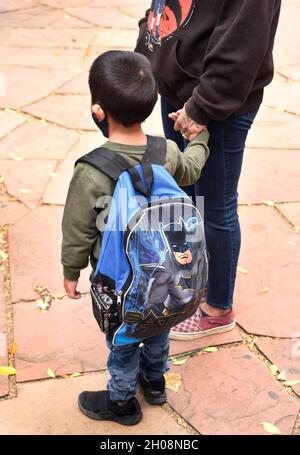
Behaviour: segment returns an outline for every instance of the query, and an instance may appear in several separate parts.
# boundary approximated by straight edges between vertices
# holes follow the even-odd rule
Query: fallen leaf
[[[269,291],[269,287],[265,287],[261,289],[259,293],[262,294],[268,293]]]
[[[275,364],[273,364],[269,366],[269,369],[274,376],[279,370],[278,366]]]
[[[8,351],[9,354],[11,355],[15,355],[16,353],[17,348],[16,343],[16,341],[12,341],[14,342],[9,346]]]
[[[283,383],[288,386],[293,386],[299,384],[300,384],[300,379],[296,380],[292,380],[286,381]]]
[[[57,177],[57,173],[53,172],[52,172],[48,175],[52,178],[53,178]]]
[[[53,378],[57,377],[56,376],[53,370],[49,368],[48,370],[47,368],[47,373],[49,377]]]
[[[2,176],[0,176],[0,183],[3,183],[4,180]]]
[[[43,119],[40,119],[40,123],[43,124],[47,124],[48,123],[47,120]]]
[[[248,270],[242,267],[238,266],[237,269],[237,271],[244,274],[248,274]]]
[[[284,369],[277,377],[278,380],[283,381],[286,379],[286,372]]]
[[[53,296],[55,300],[59,300],[64,298],[64,295],[62,294],[54,294]]]
[[[14,367],[8,366],[4,366],[0,367],[0,375],[15,375],[16,373],[16,371]]]
[[[28,194],[32,193],[32,190],[31,189],[23,188],[19,190],[21,191],[20,192],[24,194]]]
[[[2,258],[3,262],[7,260],[6,259],[8,258],[8,256],[4,251],[0,251],[0,257]]]
[[[169,372],[165,374],[166,386],[166,388],[175,392],[178,392],[180,388],[181,384],[181,375],[182,374]]]
[[[175,358],[171,359],[170,363],[171,362],[174,365],[181,365],[185,363],[188,359],[188,357],[184,357],[186,358],[177,359]]]
[[[68,374],[62,374],[61,377],[65,379],[71,378],[70,377],[70,375]]]
[[[218,348],[214,347],[207,347],[203,349],[202,348],[202,352],[214,352],[218,351]]]
[[[296,242],[292,241],[288,241],[288,244],[292,246],[296,246]]]
[[[253,340],[251,337],[251,341],[249,343],[249,347],[250,351],[253,351],[254,347],[255,342],[256,344],[257,338],[258,337],[254,337]]]
[[[73,378],[78,377],[82,375],[82,373],[76,372],[72,374],[71,373],[70,378]]]
[[[265,203],[263,204],[274,207],[276,205],[275,202],[270,200],[267,200],[262,202]]]
[[[266,432],[273,434],[281,434],[281,432],[276,426],[269,422],[262,422],[263,427]]]
[[[298,225],[294,226],[294,230],[296,233],[300,233],[300,226],[296,226]]]

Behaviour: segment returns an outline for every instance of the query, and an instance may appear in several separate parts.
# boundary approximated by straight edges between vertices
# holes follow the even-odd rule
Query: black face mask
[[[106,118],[102,121],[99,121],[95,113],[92,113],[92,117],[95,123],[102,133],[104,137],[108,138],[109,136],[109,125]]]

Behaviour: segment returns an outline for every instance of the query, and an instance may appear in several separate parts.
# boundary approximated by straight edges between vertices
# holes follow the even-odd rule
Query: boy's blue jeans
[[[110,352],[108,359],[108,369],[111,377],[108,383],[109,396],[112,401],[119,401],[128,400],[134,397],[137,389],[139,372],[142,371],[146,379],[151,380],[159,379],[168,370],[169,338],[169,330],[153,337],[145,339],[141,347],[139,342],[122,346],[116,346],[112,345],[112,336],[106,336],[106,342]]]
[[[209,256],[209,269],[208,284],[206,300],[211,305],[223,309],[229,309],[232,305],[237,266],[240,249],[241,238],[237,207],[238,196],[237,189],[241,170],[246,137],[258,110],[254,110],[239,116],[232,116],[221,122],[211,121],[208,125],[210,136],[209,143],[210,155],[205,165],[199,180],[195,185],[183,188],[190,197],[204,196],[204,220],[206,239]],[[186,145],[180,132],[175,132],[173,128],[174,122],[168,118],[168,113],[176,111],[166,100],[162,98],[162,117],[164,130],[166,138],[171,139],[176,142],[182,151]]]

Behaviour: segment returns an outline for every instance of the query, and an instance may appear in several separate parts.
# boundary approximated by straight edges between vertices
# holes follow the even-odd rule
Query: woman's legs
[[[211,121],[208,126],[210,137],[209,141],[210,155],[202,172],[200,180],[195,184],[196,196],[204,196],[204,218],[206,239],[209,256],[209,275],[208,280],[207,303],[206,310],[210,305],[212,315],[222,315],[231,308],[232,304],[238,258],[240,249],[240,229],[237,211],[237,203],[238,195],[237,190],[242,164],[244,148],[248,132],[257,112],[253,111],[239,116],[233,116],[222,122]],[[175,141],[183,151],[184,141],[180,133],[172,131],[174,123],[168,117],[168,113],[175,110],[170,104],[162,99],[162,113],[164,129],[166,137]]]

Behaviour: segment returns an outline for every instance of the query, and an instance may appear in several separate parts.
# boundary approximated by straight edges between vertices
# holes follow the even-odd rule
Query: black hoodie
[[[263,89],[273,79],[273,63],[272,52],[281,4],[280,0],[155,0],[143,19],[139,22],[140,30],[136,51],[145,55],[151,60],[154,72],[158,82],[159,92],[177,109],[182,108],[185,102],[188,115],[200,124],[206,124],[211,120],[221,121],[233,114],[238,115],[258,108],[263,98]]]

